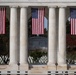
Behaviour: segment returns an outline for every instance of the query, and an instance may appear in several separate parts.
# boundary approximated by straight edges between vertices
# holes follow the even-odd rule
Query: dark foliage
[[[9,52],[9,22],[7,18],[6,20],[6,33],[4,34],[0,34],[0,56],[3,55],[7,55]]]
[[[33,52],[33,50],[29,52],[29,55],[33,57],[35,59],[33,60],[37,62],[37,58],[38,59],[43,56],[48,54],[46,53],[48,52],[43,52],[37,49],[38,50],[34,50]]]

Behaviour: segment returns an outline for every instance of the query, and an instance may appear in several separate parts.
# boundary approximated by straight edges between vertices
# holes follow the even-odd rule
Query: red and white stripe
[[[5,19],[6,15],[5,8],[0,8],[0,34],[5,34],[5,23],[6,17]]]
[[[76,19],[71,18],[71,35],[76,35]]]
[[[44,8],[39,8],[38,11],[38,18],[32,18],[32,34],[38,34],[36,35],[43,34],[44,34]]]

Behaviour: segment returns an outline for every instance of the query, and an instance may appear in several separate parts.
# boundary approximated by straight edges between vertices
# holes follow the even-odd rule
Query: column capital
[[[66,8],[68,6],[64,5],[60,5],[60,6],[57,7],[59,8]]]
[[[57,8],[57,6],[48,6],[48,8]]]
[[[21,8],[28,8],[28,6],[18,6]]]
[[[11,8],[18,8],[19,6],[14,5],[16,6],[13,5],[8,6]]]

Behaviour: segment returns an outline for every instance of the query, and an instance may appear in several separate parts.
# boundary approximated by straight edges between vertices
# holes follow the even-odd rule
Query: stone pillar
[[[10,67],[13,67],[10,69],[15,70],[19,69],[18,68],[17,64],[18,62],[18,30],[17,17],[17,7],[10,7],[10,62],[9,63]]]
[[[49,66],[51,70],[55,70],[56,69],[55,65],[56,61],[56,11],[55,7],[50,7],[49,10],[49,25],[48,29],[49,27],[48,32],[48,68]]]
[[[64,69],[66,69],[65,65],[66,67],[66,18],[65,7],[60,7],[59,10],[59,29],[58,34],[59,32],[58,43],[59,47],[58,48],[58,67],[59,65],[58,69],[62,69],[60,68]],[[65,68],[63,68],[63,67],[64,67]]]
[[[20,12],[20,70],[27,70],[28,68],[28,61],[27,63],[28,57],[28,30],[27,17],[27,7],[21,7]]]

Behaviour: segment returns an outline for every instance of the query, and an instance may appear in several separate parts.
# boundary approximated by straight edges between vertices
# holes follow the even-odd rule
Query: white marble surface
[[[27,59],[28,55],[27,57],[28,53],[28,32],[27,28],[28,30],[27,26],[28,28],[27,23],[27,8],[22,7],[20,10],[20,63],[23,64],[27,63]]]
[[[10,8],[10,64],[17,64],[18,60],[18,32],[17,19],[17,8]]]
[[[66,12],[65,8],[61,8],[63,7],[59,8],[59,31],[58,29],[59,33],[58,44],[59,45],[58,48],[59,46],[58,53],[58,64],[66,64],[66,13],[64,12]]]
[[[57,9],[53,8],[49,8],[49,24],[48,37],[48,64],[55,64],[56,62],[56,30],[57,32],[56,27],[56,11],[55,10]]]
[[[37,6],[45,6],[49,7],[50,5],[50,7],[55,6],[59,7],[62,6],[76,6],[76,1],[74,0],[70,0],[72,1],[68,0],[63,1],[65,0],[56,0],[58,1],[54,0],[43,0],[45,1],[41,0],[42,1],[38,0],[17,0],[19,1],[15,0],[0,0],[0,6],[15,6],[19,7],[23,6],[27,7],[32,6],[36,7]]]

